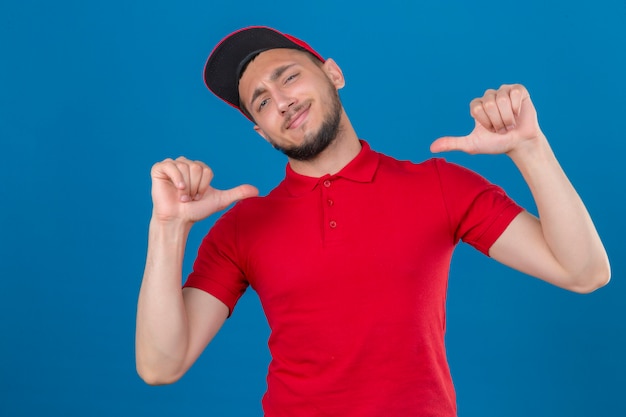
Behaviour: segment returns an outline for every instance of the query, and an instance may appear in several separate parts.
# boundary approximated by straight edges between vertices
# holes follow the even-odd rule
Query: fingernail
[[[502,128],[498,130],[499,135],[500,134],[504,134],[507,133],[507,129],[506,128]]]
[[[514,130],[516,126],[513,124],[514,125],[510,125],[506,127],[507,131],[509,131]]]
[[[188,195],[182,195],[180,199],[182,202],[186,202],[190,201],[190,196]]]

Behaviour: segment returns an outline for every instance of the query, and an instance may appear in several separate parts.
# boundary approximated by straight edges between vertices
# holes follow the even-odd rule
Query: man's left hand
[[[491,154],[510,153],[519,147],[534,141],[543,136],[537,121],[537,114],[526,88],[519,84],[503,85],[498,90],[488,89],[482,97],[472,100],[470,104],[470,112],[475,121],[475,128],[469,135],[458,137],[447,136],[439,138],[432,143],[430,148],[432,152],[441,152],[457,150],[472,154]]]

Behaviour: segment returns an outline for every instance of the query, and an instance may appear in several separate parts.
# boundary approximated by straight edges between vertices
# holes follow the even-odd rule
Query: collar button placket
[[[335,202],[333,196],[333,180],[330,178],[324,178],[322,182],[321,192],[323,216],[323,225],[325,240],[332,240],[335,236],[333,232],[337,227],[338,225],[336,217],[336,212],[334,209]]]
[[[333,183],[330,179],[325,179],[324,183],[326,194],[325,198],[326,200],[326,211],[328,214],[327,218],[328,220],[326,224],[331,229],[336,229],[337,225],[336,212],[333,208],[334,208],[334,201],[332,195],[332,191],[334,187],[330,188]]]

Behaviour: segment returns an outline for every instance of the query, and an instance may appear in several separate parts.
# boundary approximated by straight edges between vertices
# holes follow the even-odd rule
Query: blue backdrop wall
[[[610,285],[588,296],[569,293],[505,268],[462,244],[454,256],[449,290],[447,343],[461,416],[626,416],[626,336],[623,232],[626,83],[626,2],[617,0],[589,3],[533,0],[507,3],[493,0],[424,2],[395,0],[361,4],[323,0],[301,3],[182,1],[3,1],[0,5],[0,141],[3,159],[0,193],[0,416],[172,416],[187,415],[260,416],[267,363],[267,327],[255,293],[246,293],[237,310],[191,371],[175,385],[149,388],[136,376],[134,365],[134,316],[146,249],[147,227],[151,210],[149,170],[153,162],[183,154],[212,165],[218,188],[252,182],[265,194],[283,177],[285,159],[257,136],[243,117],[212,96],[202,85],[202,66],[213,45],[230,31],[252,24],[270,25],[304,39],[343,68],[348,81],[341,97],[359,134],[376,149],[401,159],[422,160],[429,158],[428,144],[438,136],[466,134],[473,127],[467,104],[487,88],[518,81],[530,88],[542,125],[567,173],[588,205],[611,258],[614,276]],[[535,208],[520,175],[505,156],[469,156],[454,152],[445,158],[470,167],[499,184],[531,211]],[[189,272],[195,249],[215,218],[210,218],[193,229],[184,272]]]

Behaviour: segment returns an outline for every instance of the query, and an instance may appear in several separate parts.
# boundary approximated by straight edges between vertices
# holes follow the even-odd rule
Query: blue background
[[[341,96],[357,132],[378,150],[401,159],[423,160],[431,156],[427,146],[439,136],[465,134],[473,128],[467,105],[471,99],[503,83],[519,82],[528,86],[539,113],[540,122],[562,164],[590,210],[611,258],[614,278],[608,286],[588,296],[569,293],[503,267],[462,244],[453,259],[448,302],[448,354],[457,391],[460,416],[626,416],[626,325],[624,321],[624,201],[626,2],[467,1],[354,3],[327,0],[295,3],[186,1],[3,1],[0,5],[0,140],[3,159],[0,181],[0,416],[178,416],[183,415],[260,416],[268,356],[266,344],[268,330],[255,294],[249,291],[217,337],[187,375],[173,386],[149,387],[136,376],[134,365],[134,315],[146,251],[147,228],[151,210],[149,169],[156,160],[183,155],[206,161],[216,171],[215,185],[224,188],[247,182],[267,193],[283,176],[285,159],[258,137],[242,116],[213,97],[203,86],[201,75],[206,56],[224,35],[245,25],[267,24],[307,40],[315,49],[340,63],[348,82]],[[445,158],[468,166],[505,188],[518,202],[535,211],[530,195],[518,172],[506,156],[470,156],[453,152]],[[214,216],[193,228],[184,272],[188,273],[198,244],[214,220]]]

